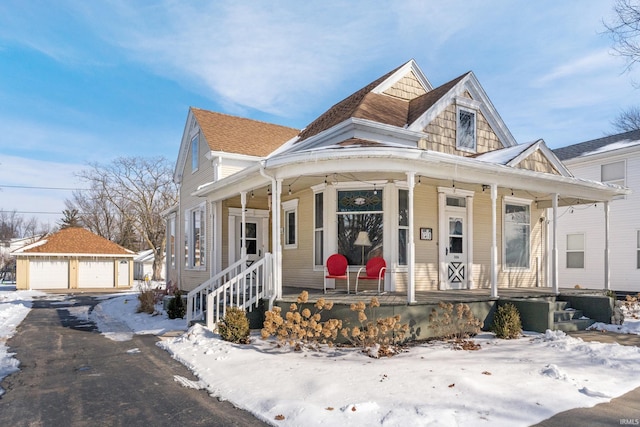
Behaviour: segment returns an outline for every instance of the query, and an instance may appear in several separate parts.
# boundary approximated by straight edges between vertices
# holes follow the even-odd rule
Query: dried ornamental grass
[[[453,340],[453,349],[477,350],[480,346],[467,340],[469,337],[477,335],[481,330],[482,322],[474,316],[467,304],[460,303],[455,306],[451,303],[440,302],[438,305],[439,310],[434,307],[429,317],[429,328],[433,330],[436,337],[447,340]]]
[[[261,333],[263,339],[273,336],[281,343],[288,344],[296,350],[301,349],[303,345],[322,343],[332,345],[342,327],[342,322],[334,318],[321,323],[321,313],[325,310],[332,310],[333,302],[327,301],[323,298],[318,299],[314,304],[315,312],[301,305],[308,302],[308,292],[303,290],[297,299],[297,303],[292,303],[289,310],[283,318],[281,308],[277,307],[265,313],[265,319]]]
[[[366,313],[367,305],[363,302],[351,304],[350,309],[357,313],[358,320],[360,324],[359,326],[347,327],[341,331],[342,335],[353,344],[360,347],[372,357],[377,358],[384,356],[390,356],[398,352],[398,345],[403,342],[409,329],[408,324],[401,324],[399,315],[383,318],[375,318],[374,308],[381,306],[378,300],[375,296],[370,302],[368,307],[373,321],[368,321],[368,317]]]

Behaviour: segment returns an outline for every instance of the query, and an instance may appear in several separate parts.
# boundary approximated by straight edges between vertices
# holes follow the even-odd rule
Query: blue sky
[[[638,104],[637,69],[625,74],[625,60],[612,55],[611,42],[601,21],[611,19],[613,1],[583,0],[578,2],[493,0],[335,1],[131,1],[57,1],[5,0],[0,3],[0,186],[78,187],[74,174],[91,162],[108,162],[117,156],[162,155],[174,162],[190,106],[301,128],[333,104],[413,57],[435,87],[470,70],[474,72],[518,143],[540,138],[553,148],[600,137],[613,130],[610,123],[621,110]],[[25,212],[61,212],[68,191],[4,188],[0,188],[0,210]],[[54,223],[62,215],[37,215]]]

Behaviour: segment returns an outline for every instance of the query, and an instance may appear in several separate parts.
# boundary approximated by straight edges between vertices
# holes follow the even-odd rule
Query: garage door
[[[69,287],[69,266],[67,260],[54,261],[50,260],[44,261],[30,260],[29,265],[29,285],[30,289],[65,289]]]
[[[97,260],[85,261],[80,260],[78,266],[78,288],[114,288],[114,261],[95,261]]]

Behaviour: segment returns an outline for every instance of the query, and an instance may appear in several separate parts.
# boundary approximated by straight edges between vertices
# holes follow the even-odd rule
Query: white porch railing
[[[247,267],[247,257],[243,258],[217,274],[187,294],[187,325],[196,320],[203,320],[207,313],[207,327],[213,330],[216,324],[224,315],[227,306],[231,305],[251,310],[254,303],[256,308],[260,299],[273,294],[273,281],[271,276],[272,254],[266,253],[264,257]],[[209,316],[213,316],[211,322]]]

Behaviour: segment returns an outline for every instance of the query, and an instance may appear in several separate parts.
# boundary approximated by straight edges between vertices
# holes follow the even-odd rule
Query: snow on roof
[[[489,163],[493,163],[505,165],[525,151],[538,141],[533,141],[531,142],[517,145],[481,154],[474,158],[478,159],[477,160]]]
[[[617,150],[640,145],[640,129],[631,131],[583,142],[563,147],[553,150],[554,154],[562,161],[575,158],[582,157],[610,152]]]
[[[580,157],[604,153],[633,146],[640,145],[640,139],[638,140],[623,140],[599,147],[596,149],[580,154]]]

